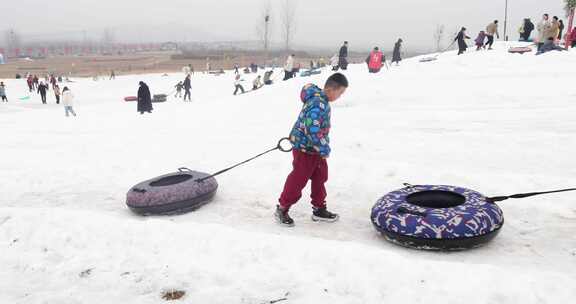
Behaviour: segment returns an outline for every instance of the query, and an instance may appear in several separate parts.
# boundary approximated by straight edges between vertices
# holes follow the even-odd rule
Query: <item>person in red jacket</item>
[[[33,92],[34,88],[34,80],[32,75],[30,75],[32,74],[28,75],[27,79],[27,83],[29,90],[29,92]]]
[[[383,60],[385,60],[385,58],[383,54],[379,49],[378,47],[375,47],[366,60],[367,65],[368,63],[369,72],[372,73],[378,73],[381,69],[383,65]]]

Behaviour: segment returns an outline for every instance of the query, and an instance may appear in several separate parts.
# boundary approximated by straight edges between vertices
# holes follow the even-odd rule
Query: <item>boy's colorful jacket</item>
[[[293,128],[290,135],[290,139],[294,149],[307,153],[314,154],[318,154],[324,157],[328,157],[330,153],[329,138],[331,110],[327,97],[321,89],[312,84],[305,85],[301,92],[301,99],[304,104],[298,119]]]

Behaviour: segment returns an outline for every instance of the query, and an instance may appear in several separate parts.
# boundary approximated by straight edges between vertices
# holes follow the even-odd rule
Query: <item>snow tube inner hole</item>
[[[431,208],[450,208],[455,207],[461,205],[465,203],[466,199],[465,197],[457,193],[447,191],[435,190],[430,190],[428,191],[423,191],[411,194],[407,196],[406,201],[411,204],[422,207]]]
[[[165,177],[157,180],[150,183],[150,186],[155,187],[166,186],[178,184],[184,182],[193,178],[193,176],[189,174],[180,174],[178,175],[174,175]]]

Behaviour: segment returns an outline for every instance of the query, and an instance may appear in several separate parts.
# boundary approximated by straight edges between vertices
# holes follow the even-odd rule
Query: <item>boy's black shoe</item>
[[[334,222],[338,221],[339,217],[339,215],[331,212],[326,209],[326,207],[321,207],[323,208],[313,208],[313,211],[312,220],[318,222],[318,221],[327,222]]]
[[[293,227],[294,225],[294,220],[289,216],[288,211],[289,210],[284,210],[278,206],[277,206],[275,214],[276,221],[281,225],[289,227]]]

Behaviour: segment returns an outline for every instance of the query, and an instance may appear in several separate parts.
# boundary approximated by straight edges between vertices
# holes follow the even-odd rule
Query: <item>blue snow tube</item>
[[[376,229],[389,241],[407,247],[428,250],[463,250],[478,247],[492,240],[499,232],[504,223],[503,213],[499,206],[491,202],[483,195],[475,191],[455,186],[433,185],[415,185],[394,191],[380,198],[374,206],[371,213],[371,220]]]

